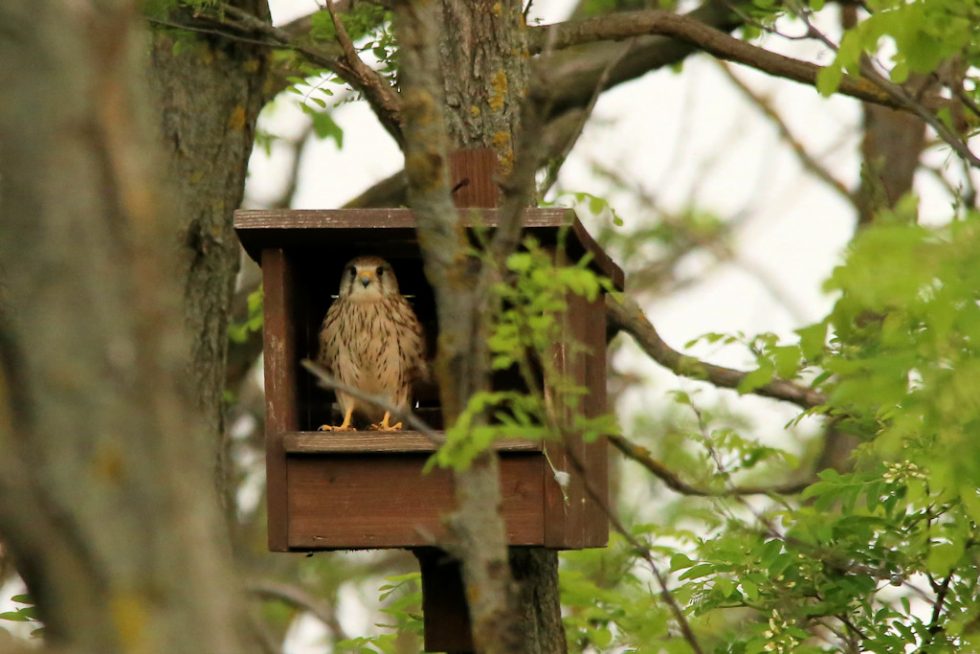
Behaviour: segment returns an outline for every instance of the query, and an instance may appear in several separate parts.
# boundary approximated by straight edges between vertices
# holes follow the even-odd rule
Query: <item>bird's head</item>
[[[399,291],[396,277],[390,264],[378,256],[361,256],[352,260],[345,265],[340,287],[340,296],[355,302],[369,302],[378,301],[387,296],[397,295]]]

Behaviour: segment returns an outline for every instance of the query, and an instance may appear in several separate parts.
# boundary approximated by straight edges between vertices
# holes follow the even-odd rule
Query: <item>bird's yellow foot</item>
[[[357,431],[355,427],[352,426],[352,421],[353,409],[349,409],[345,414],[344,420],[341,425],[335,426],[326,424],[322,425],[318,428],[318,431]]]
[[[344,424],[336,426],[332,425],[325,424],[318,427],[317,431],[357,431],[357,429],[350,425],[344,425]]]
[[[386,412],[383,418],[382,422],[370,425],[372,430],[385,432],[392,431],[399,431],[403,430],[403,422],[398,422],[394,424],[389,424],[390,418],[390,413]]]

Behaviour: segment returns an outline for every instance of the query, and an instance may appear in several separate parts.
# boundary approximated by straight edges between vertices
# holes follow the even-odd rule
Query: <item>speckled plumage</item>
[[[397,281],[390,264],[377,256],[362,256],[354,259],[345,266],[338,297],[327,311],[320,332],[318,362],[342,382],[370,394],[381,396],[397,408],[404,410],[410,407],[412,384],[426,372],[425,341],[422,328],[412,308],[399,291]],[[350,429],[352,413],[372,423],[383,423],[383,429],[391,428],[384,411],[338,390],[337,397],[345,417],[344,425],[325,429]]]

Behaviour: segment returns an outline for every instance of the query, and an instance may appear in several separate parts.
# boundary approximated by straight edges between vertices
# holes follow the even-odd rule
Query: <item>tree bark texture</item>
[[[0,81],[6,93],[0,107],[0,200],[4,213],[0,252],[0,531],[35,599],[52,647],[78,652],[248,652],[225,527],[213,492],[211,439],[195,407],[196,388],[187,380],[187,344],[181,324],[181,287],[173,272],[179,269],[172,224],[176,209],[157,182],[158,134],[145,85],[145,40],[136,3],[123,1],[12,0],[0,5]]]
[[[167,217],[181,253],[177,275],[183,285],[183,314],[190,339],[191,355],[187,368],[198,403],[216,440],[216,480],[224,498],[229,493],[223,420],[223,399],[228,343],[227,330],[235,279],[239,266],[240,248],[232,226],[234,210],[240,206],[258,113],[266,99],[263,88],[267,66],[266,50],[223,39],[157,28],[154,33],[149,74],[161,120],[163,146],[173,195],[173,213]],[[267,0],[241,0],[231,3],[258,16],[268,18]]]
[[[443,26],[440,42],[440,61],[442,66],[446,123],[451,143],[455,149],[489,147],[497,151],[500,174],[509,174],[513,161],[513,138],[518,132],[522,102],[528,83],[528,55],[526,37],[520,3],[455,0],[443,0]]]
[[[427,1],[401,5],[397,22],[401,53],[409,202],[419,218],[419,239],[425,255],[427,275],[436,292],[440,323],[439,354],[436,367],[446,424],[452,424],[473,393],[489,388],[489,356],[486,345],[490,298],[480,292],[492,271],[478,260],[467,257],[468,240],[455,219],[456,212],[449,194],[446,151],[490,147],[497,154],[497,170],[504,176],[514,167],[515,145],[528,78],[528,61],[520,2],[442,0],[441,6]],[[498,463],[492,451],[479,458],[468,470],[454,474],[458,511],[453,517],[454,533],[460,538],[455,554],[461,558],[475,646],[481,652],[564,651],[564,638],[557,596],[557,560],[552,552],[516,553],[522,572],[520,589],[513,583],[501,514]],[[541,599],[544,610],[520,612],[517,597]],[[435,35],[439,36],[438,52],[429,45]]]

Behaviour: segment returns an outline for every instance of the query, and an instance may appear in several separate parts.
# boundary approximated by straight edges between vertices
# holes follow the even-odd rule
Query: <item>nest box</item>
[[[431,355],[438,330],[433,292],[425,279],[412,211],[402,209],[237,211],[234,225],[246,251],[262,266],[264,293],[264,349],[269,547],[275,551],[437,547],[447,535],[442,517],[455,509],[452,475],[446,470],[421,471],[436,446],[417,432],[316,432],[318,426],[335,419],[333,394],[321,388],[299,362],[316,355],[318,333],[323,317],[337,292],[344,264],[356,255],[378,255],[392,263],[402,293],[409,297],[427,333]],[[496,445],[500,459],[502,509],[510,545],[569,549],[604,546],[608,536],[607,515],[586,489],[585,477],[601,496],[607,493],[607,447],[603,439],[589,444],[572,437],[565,442],[504,441]],[[560,370],[588,390],[583,411],[592,416],[606,412],[606,320],[603,297],[591,302],[572,294],[562,324],[567,338],[555,345],[554,356]],[[594,266],[621,288],[623,273],[592,239],[570,209],[526,209],[523,228],[544,244],[555,243],[560,230],[568,229],[565,247],[571,261],[591,252]],[[441,428],[438,394],[432,389],[418,397],[418,413],[430,424]],[[463,209],[460,217],[491,227],[497,222],[495,209]],[[563,495],[548,460],[558,469],[567,471],[572,477]],[[572,466],[570,451],[584,468],[584,476]],[[498,386],[510,384],[505,375],[494,382]]]

